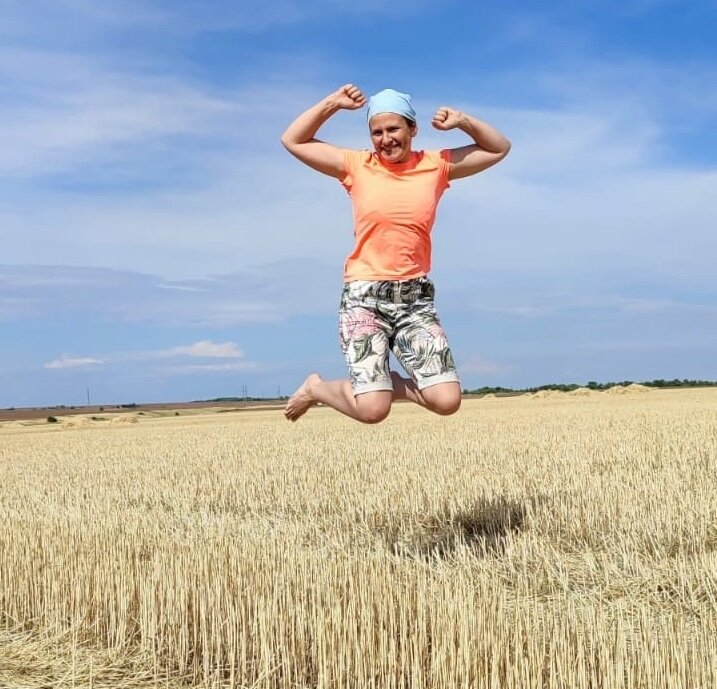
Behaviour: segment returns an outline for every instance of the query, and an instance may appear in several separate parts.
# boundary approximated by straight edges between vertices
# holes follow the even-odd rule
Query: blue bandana
[[[411,96],[391,89],[385,89],[370,97],[368,104],[368,121],[376,114],[383,113],[392,113],[400,115],[416,123],[416,114],[411,103]]]

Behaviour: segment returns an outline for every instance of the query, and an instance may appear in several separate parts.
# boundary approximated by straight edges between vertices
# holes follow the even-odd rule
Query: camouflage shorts
[[[339,317],[340,344],[345,357],[354,394],[393,389],[388,360],[391,350],[420,390],[441,383],[459,381],[452,355],[434,305],[435,286],[427,277],[404,281],[353,281],[345,283],[341,298]]]

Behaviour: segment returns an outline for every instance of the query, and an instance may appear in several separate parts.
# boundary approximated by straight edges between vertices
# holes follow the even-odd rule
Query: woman
[[[340,341],[349,370],[350,380],[324,381],[317,373],[310,374],[287,402],[285,416],[294,422],[315,404],[322,403],[358,421],[377,424],[388,416],[393,400],[409,400],[443,416],[454,413],[460,408],[461,387],[449,347],[434,306],[434,287],[428,277],[431,257],[430,235],[439,199],[452,180],[475,174],[501,161],[510,151],[510,142],[492,126],[450,107],[439,107],[431,123],[438,130],[462,129],[474,142],[466,146],[439,151],[414,151],[411,143],[419,130],[410,96],[387,88],[367,100],[356,85],[346,84],[297,117],[280,139],[289,152],[313,169],[338,179],[351,196],[355,225],[356,248],[346,260],[339,318]],[[341,109],[358,110],[368,103],[367,116],[374,152],[343,149],[314,138],[321,125]],[[388,356],[391,349],[411,378],[389,371]]]

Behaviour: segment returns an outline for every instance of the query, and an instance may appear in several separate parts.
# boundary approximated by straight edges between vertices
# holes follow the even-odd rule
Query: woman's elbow
[[[500,148],[498,152],[499,160],[501,160],[506,157],[509,153],[511,149],[512,145],[508,139],[504,139]]]

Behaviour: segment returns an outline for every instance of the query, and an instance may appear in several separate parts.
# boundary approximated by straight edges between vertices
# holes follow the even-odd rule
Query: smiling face
[[[370,134],[374,148],[383,161],[390,163],[399,163],[406,162],[411,154],[412,140],[418,131],[415,124],[410,124],[408,120],[400,115],[392,113],[378,113],[372,117],[369,123]]]

